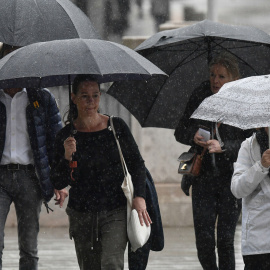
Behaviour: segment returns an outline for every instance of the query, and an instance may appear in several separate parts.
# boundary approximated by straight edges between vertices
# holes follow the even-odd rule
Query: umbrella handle
[[[70,175],[71,178],[74,182],[75,180],[75,179],[72,174],[73,174],[74,170],[74,168],[77,168],[77,161],[75,161],[71,160],[69,163],[70,168],[72,169]]]
[[[213,153],[211,154],[212,164],[215,169],[216,166],[215,153]],[[214,123],[212,123],[211,132],[211,136],[213,140],[214,138],[215,128],[214,127]]]
[[[75,178],[73,176],[74,169],[77,168],[77,161],[73,160],[74,154],[73,152],[72,154],[72,158],[70,162],[69,161],[69,166],[72,170],[71,171],[70,176],[73,181],[75,181]]]

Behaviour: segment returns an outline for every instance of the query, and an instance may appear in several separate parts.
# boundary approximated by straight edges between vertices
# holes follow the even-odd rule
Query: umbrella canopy
[[[112,42],[102,40],[88,39],[72,39],[68,40],[58,40],[46,42],[35,43],[16,50],[6,56],[0,60],[0,88],[5,88],[24,87],[28,88],[49,87],[71,84],[76,75],[81,74],[90,74],[100,83],[124,80],[146,80],[156,75],[161,75],[165,76],[167,75],[152,63],[131,49],[122,45]]]
[[[262,76],[254,76],[238,80],[224,84],[221,88],[218,93],[206,98],[195,111],[190,118],[195,118],[215,122],[220,122],[243,129],[248,129],[264,127],[270,127],[270,75],[264,75]]]
[[[209,71],[208,66],[210,59],[218,53],[225,50],[236,56],[239,61],[239,66],[242,77],[266,74],[270,73],[270,36],[264,32],[254,27],[227,25],[206,20],[196,24],[182,28],[160,32],[154,35],[145,41],[135,49],[137,51],[169,75],[169,77],[161,77],[152,79],[146,82],[133,83],[131,82],[115,82],[107,92],[114,97],[128,109],[137,119],[142,127],[157,127],[174,129],[183,113],[192,91],[202,82],[209,79]]]
[[[61,39],[82,38],[100,38],[87,16],[76,6],[68,0],[0,0],[0,42],[15,46],[23,46],[38,42]]]

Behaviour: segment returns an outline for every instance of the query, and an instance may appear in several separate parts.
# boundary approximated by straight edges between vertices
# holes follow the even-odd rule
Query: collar
[[[7,95],[2,88],[1,90],[0,88],[0,94],[3,98],[4,97]],[[22,93],[27,93],[27,92],[26,88],[24,88],[19,92],[15,94]]]

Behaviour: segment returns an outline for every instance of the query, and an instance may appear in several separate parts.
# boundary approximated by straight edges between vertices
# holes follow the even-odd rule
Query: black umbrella
[[[157,127],[174,129],[176,126],[185,108],[193,89],[201,83],[209,78],[208,64],[212,56],[224,50],[229,52],[236,56],[239,61],[239,65],[242,77],[260,74],[266,74],[270,73],[270,36],[257,28],[244,26],[235,26],[218,23],[206,20],[196,24],[182,28],[160,32],[154,35],[145,41],[135,49],[137,51],[169,75],[169,77],[158,77],[145,82],[115,82],[107,92],[114,97],[128,109],[136,118],[143,127]]]
[[[0,42],[15,46],[23,46],[38,42],[62,39],[81,38],[99,38],[99,36],[95,30],[87,16],[76,6],[70,0],[0,0]]]
[[[166,76],[166,74],[148,60],[133,50],[120,44],[103,40],[89,39],[71,39],[67,40],[57,40],[53,41],[36,43],[23,47],[12,52],[0,60],[0,88],[14,88],[18,87],[35,88],[65,85],[72,83],[76,75],[81,74],[90,74],[100,83],[125,80],[146,80],[156,75],[161,75]]]

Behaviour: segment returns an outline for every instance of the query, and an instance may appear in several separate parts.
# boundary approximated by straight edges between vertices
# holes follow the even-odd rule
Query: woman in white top
[[[242,198],[242,253],[245,266],[245,270],[252,270],[256,269],[265,270],[270,270],[270,175],[269,171],[270,163],[270,152],[268,140],[268,128],[261,128],[254,133],[253,136],[247,139],[243,142],[239,151],[238,158],[234,166],[234,172],[231,184],[231,190],[236,198]]]

